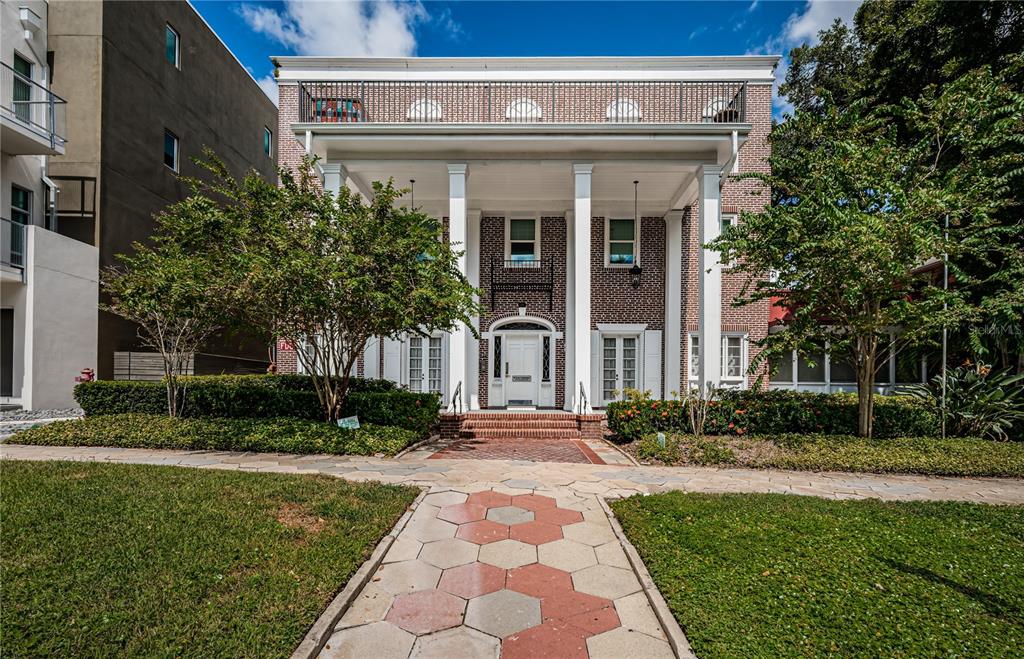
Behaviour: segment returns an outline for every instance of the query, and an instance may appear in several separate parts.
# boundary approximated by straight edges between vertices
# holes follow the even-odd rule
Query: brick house
[[[700,248],[743,210],[759,210],[769,199],[753,181],[735,181],[730,175],[767,169],[772,87],[777,56],[716,57],[471,59],[278,57],[280,164],[295,166],[306,152],[319,156],[324,188],[331,191],[347,185],[369,197],[371,181],[391,179],[413,191],[402,201],[443,220],[449,241],[464,248],[463,270],[482,293],[477,339],[463,326],[452,333],[371,341],[359,365],[359,375],[392,379],[414,390],[438,391],[449,402],[457,390],[468,409],[527,407],[579,410],[585,402],[598,409],[633,387],[665,398],[696,382],[745,388],[755,380],[747,368],[769,328],[769,304],[736,308],[731,304],[743,281],[714,252]],[[282,373],[297,370],[294,351],[279,344],[276,364]]]

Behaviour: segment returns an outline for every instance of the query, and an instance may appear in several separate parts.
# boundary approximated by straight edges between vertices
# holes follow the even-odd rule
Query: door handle
[[[505,365],[505,376],[506,378],[509,377],[509,362],[506,362]]]

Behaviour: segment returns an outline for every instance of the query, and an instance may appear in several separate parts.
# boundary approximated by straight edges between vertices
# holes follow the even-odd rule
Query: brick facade
[[[604,267],[605,217],[594,216],[591,225],[591,314],[592,330],[600,323],[644,323],[652,331],[665,328],[665,220],[660,217],[642,217],[639,254],[643,272],[640,288],[631,288],[628,269]],[[480,221],[479,285],[483,290],[480,332],[486,332],[499,320],[518,315],[519,303],[526,303],[526,314],[548,320],[563,336],[566,329],[566,219],[561,216],[540,217],[540,258],[552,260],[554,289],[550,309],[546,293],[502,293],[497,295],[492,311],[489,286],[491,268],[504,257],[505,217],[486,214]],[[682,219],[683,250],[680,264],[682,279],[680,363],[669,367],[679,368],[681,382],[688,382],[688,333],[695,330],[698,322],[699,250],[697,219],[700,210],[696,204],[685,208]],[[747,86],[747,120],[753,127],[739,154],[740,172],[768,172],[769,147],[767,138],[771,125],[771,85],[757,84]],[[749,336],[748,361],[759,352],[755,342],[767,336],[769,309],[768,302],[738,308],[732,305],[744,282],[739,274],[724,268],[722,278],[722,332],[743,332]],[[294,136],[292,125],[298,121],[298,85],[284,84],[279,86],[278,160],[281,166],[295,168],[305,153],[304,146]],[[722,188],[723,212],[758,211],[768,203],[769,196],[756,181],[738,181],[727,176]],[[555,406],[562,407],[565,400],[565,338],[554,343]],[[489,340],[479,340],[479,401],[486,408],[490,375]],[[293,372],[296,358],[286,344],[277,345],[277,372]],[[384,373],[383,350],[379,354],[378,373]],[[666,109],[667,113],[678,112],[678,105]],[[364,373],[362,361],[358,372]]]

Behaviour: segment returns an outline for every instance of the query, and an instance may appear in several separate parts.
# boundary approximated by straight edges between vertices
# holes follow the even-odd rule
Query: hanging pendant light
[[[641,285],[642,269],[639,265],[638,260],[638,241],[634,241],[634,265],[629,269],[630,283],[633,289],[637,289]],[[638,180],[634,180],[634,238],[639,234],[640,220],[638,213]]]
[[[411,203],[410,207],[415,210],[415,179],[410,179],[411,195]]]

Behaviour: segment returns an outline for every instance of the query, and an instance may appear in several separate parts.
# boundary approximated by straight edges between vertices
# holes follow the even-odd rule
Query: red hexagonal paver
[[[558,525],[562,526],[577,523],[583,521],[583,517],[582,513],[578,511],[561,508],[548,508],[535,511],[535,521]]]
[[[456,537],[465,540],[478,544],[486,544],[509,538],[509,526],[488,520],[482,520],[461,525],[457,528]]]
[[[506,588],[531,596],[541,598],[561,593],[571,592],[574,587],[569,573],[555,568],[537,563],[513,569],[508,572]]]
[[[563,535],[560,526],[535,521],[522,524],[514,525],[510,527],[510,538],[516,540],[530,544],[537,545],[562,539]]]
[[[589,635],[594,635],[606,632],[616,628],[620,626],[620,620],[613,606],[604,608],[579,614],[564,620],[570,624],[581,629]]]
[[[486,517],[487,507],[479,504],[463,503],[442,507],[437,516],[437,518],[457,524],[462,524],[470,522],[482,520]]]
[[[540,495],[532,494],[525,494],[512,497],[512,505],[530,510],[535,511],[547,508],[552,508],[556,507],[556,501],[552,498]]]
[[[553,657],[564,659],[588,659],[588,654],[585,633],[580,629],[562,621],[551,621],[509,636],[502,641],[501,655],[502,659],[547,659]]]
[[[468,497],[466,503],[481,505],[488,507],[497,507],[510,505],[511,499],[510,495],[499,493],[492,490],[480,491],[482,492],[471,493]]]
[[[401,628],[414,634],[421,635],[457,626],[462,624],[466,601],[449,593],[438,590],[424,590],[396,597],[385,619]]]
[[[612,606],[611,600],[575,591],[557,593],[544,597],[541,602],[542,618],[546,621],[550,619],[566,619],[576,615]]]
[[[506,571],[501,568],[480,562],[476,562],[445,570],[439,582],[438,588],[463,598],[469,599],[500,590],[504,587],[506,579]]]

